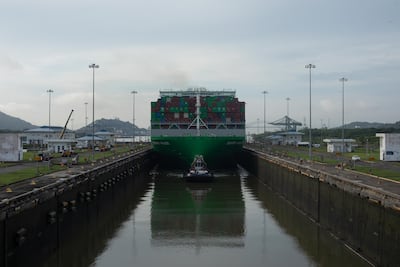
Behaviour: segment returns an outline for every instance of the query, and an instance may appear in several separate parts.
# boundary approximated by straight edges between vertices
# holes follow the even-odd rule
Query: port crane
[[[60,134],[59,139],[63,139],[68,123],[71,117],[74,110],[72,109],[70,113],[63,129]]]

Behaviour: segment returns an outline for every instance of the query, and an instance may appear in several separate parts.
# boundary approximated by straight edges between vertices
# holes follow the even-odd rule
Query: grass
[[[345,154],[350,158],[352,157],[350,156],[356,155],[360,156],[361,160],[367,160],[372,161],[379,160],[379,152],[377,151],[368,151],[368,153],[367,154],[364,148],[355,148],[355,151],[350,153]]]
[[[26,151],[28,152],[24,152],[23,155],[23,161],[32,161],[34,160],[36,155],[37,155],[37,152],[33,151]]]
[[[17,171],[9,173],[4,174],[0,174],[0,186],[6,185],[23,180],[36,177],[50,173],[66,169],[66,166],[54,165],[50,167],[50,170],[48,166],[40,166],[27,168]]]
[[[0,168],[3,168],[13,166],[17,164],[14,163],[0,162]]]
[[[367,173],[373,175],[381,177],[398,181],[400,181],[400,173],[398,172],[392,171],[390,170],[373,168],[362,166],[354,166],[356,167],[352,170],[358,171],[363,173]]]

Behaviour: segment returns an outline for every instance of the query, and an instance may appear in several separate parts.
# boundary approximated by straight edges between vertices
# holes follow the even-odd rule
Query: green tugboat
[[[245,140],[245,103],[238,100],[235,95],[235,91],[231,90],[209,91],[204,88],[195,88],[179,91],[168,90],[160,91],[160,98],[155,102],[151,102],[151,138],[154,149],[168,162],[181,163],[183,167],[189,166],[196,155],[202,155],[210,168],[215,168],[226,167],[233,163],[235,154],[240,151]]]

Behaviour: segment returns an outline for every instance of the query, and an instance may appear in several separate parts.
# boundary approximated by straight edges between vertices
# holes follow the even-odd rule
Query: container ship
[[[234,156],[240,151],[245,140],[245,103],[240,101],[235,97],[236,92],[232,90],[210,91],[203,88],[195,88],[180,91],[168,90],[160,90],[160,96],[157,101],[151,103],[151,138],[154,150],[158,152],[165,161],[175,165],[182,164],[188,167],[196,155],[202,155],[210,168],[219,168],[234,164]]]

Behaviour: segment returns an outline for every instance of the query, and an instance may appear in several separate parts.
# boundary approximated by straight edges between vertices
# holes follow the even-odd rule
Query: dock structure
[[[374,265],[383,266],[396,266],[399,260],[398,251],[400,251],[400,183],[395,181],[353,171],[336,166],[329,166],[315,162],[298,160],[280,155],[275,155],[267,153],[261,149],[254,147],[245,147],[243,156],[240,161],[244,168],[256,175],[260,181],[292,204],[320,226],[330,232],[354,251],[367,259]]]
[[[140,184],[140,172],[148,167],[152,153],[150,147],[135,151],[131,151],[108,159],[99,160],[95,163],[71,167],[66,170],[26,180],[6,186],[0,187],[0,266],[25,266],[30,265],[30,261],[39,262],[47,257],[50,251],[58,250],[61,242],[67,242],[72,235],[70,231],[81,231],[75,227],[78,223],[84,225],[91,221],[96,220],[106,209],[103,207],[113,207],[118,205],[118,201],[114,199],[113,195],[126,194],[125,189],[129,185]],[[41,244],[46,249],[37,250],[37,244]],[[94,214],[92,210],[98,210]]]
[[[351,193],[367,198],[380,204],[384,207],[394,209],[400,211],[400,182],[364,173],[357,172],[349,169],[345,169],[338,167],[332,167],[317,162],[303,161],[301,160],[297,161],[282,157],[268,154],[252,148],[246,148],[246,150],[256,153],[264,160],[282,167],[290,171],[315,179]]]
[[[36,197],[42,193],[53,195],[64,190],[64,188],[69,188],[80,184],[88,180],[94,180],[99,176],[116,170],[121,166],[134,162],[134,159],[142,156],[150,151],[150,148],[145,148],[137,151],[129,152],[107,159],[99,160],[95,163],[83,165],[73,166],[66,170],[53,173],[22,181],[6,186],[0,187],[0,214],[1,214],[16,203],[23,203],[30,199],[40,200]]]

